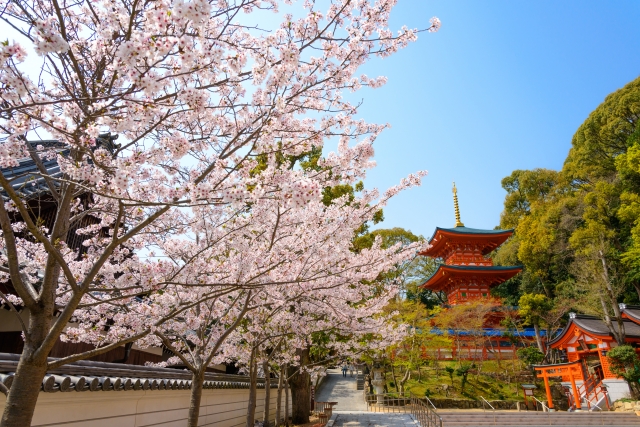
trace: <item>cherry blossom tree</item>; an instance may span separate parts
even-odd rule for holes
[[[347,203],[347,197],[338,198],[328,207],[318,199],[301,204],[289,199],[262,198],[256,201],[246,216],[234,219],[232,228],[243,230],[221,244],[208,241],[217,230],[208,230],[212,223],[202,213],[208,206],[197,208],[203,229],[198,231],[199,238],[188,244],[167,243],[163,252],[183,261],[175,264],[181,272],[161,293],[150,294],[139,305],[135,314],[131,303],[125,308],[132,319],[121,316],[119,322],[128,325],[139,323],[136,318],[159,318],[151,335],[139,341],[139,345],[162,344],[176,355],[170,362],[180,362],[193,373],[189,426],[197,426],[204,375],[208,366],[233,358],[246,366],[252,383],[248,425],[253,425],[258,364],[261,359],[263,367],[274,354],[274,340],[281,340],[293,334],[327,328],[338,323],[355,332],[361,329],[380,330],[379,319],[372,328],[365,320],[373,316],[394,292],[389,290],[373,299],[374,288],[366,284],[383,271],[413,255],[417,248],[412,246],[381,249],[379,243],[369,250],[354,252],[351,245],[354,232],[371,219],[392,194],[419,181],[415,176],[387,192],[374,204],[377,192],[364,192],[362,197]],[[80,330],[95,330],[95,312],[86,311]],[[242,333],[233,333],[242,324]],[[188,268],[184,268],[184,260],[188,260]]]
[[[247,205],[271,194],[301,204],[319,195],[318,181],[304,172],[279,168],[274,153],[294,156],[322,146],[330,137],[340,140],[338,153],[323,160],[321,174],[334,176],[335,183],[353,182],[371,162],[373,141],[386,125],[372,125],[356,119],[357,107],[343,98],[343,91],[383,85],[385,79],[356,74],[359,67],[374,56],[387,57],[416,39],[418,31],[404,28],[395,34],[388,28],[388,18],[395,1],[329,1],[323,10],[312,1],[305,1],[294,16],[286,13],[272,29],[255,23],[265,11],[279,11],[277,1],[175,0],[140,1],[82,0],[71,3],[59,0],[1,0],[0,17],[18,40],[5,40],[0,47],[0,184],[6,203],[0,203],[1,246],[0,271],[15,292],[1,296],[11,307],[23,306],[31,313],[28,324],[23,325],[24,348],[1,421],[1,426],[29,426],[43,377],[49,368],[104,352],[141,337],[187,308],[182,306],[147,328],[119,322],[93,339],[103,342],[97,349],[49,363],[46,356],[64,332],[80,310],[92,305],[97,313],[121,299],[126,307],[134,296],[146,295],[177,279],[175,264],[140,255],[179,234],[191,233],[195,206],[223,209],[216,217],[221,222],[243,215]],[[55,211],[53,224],[43,227],[29,193],[9,171],[28,159],[38,168],[28,179],[39,183]],[[259,157],[268,159],[262,174],[252,174]],[[215,298],[231,290],[218,286],[205,298]],[[427,31],[436,31],[440,24],[434,17]],[[55,160],[59,168],[47,168],[44,163]],[[70,244],[79,235],[83,244]]]

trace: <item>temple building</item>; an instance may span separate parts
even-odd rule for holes
[[[569,396],[570,406],[578,410],[591,410],[599,408],[606,410],[613,401],[629,396],[630,390],[625,380],[616,377],[609,369],[608,351],[618,345],[609,328],[600,317],[571,313],[569,321],[565,328],[547,343],[550,347],[562,351],[566,356],[567,363],[535,366],[538,377],[543,378],[548,389],[549,378],[558,378],[566,388]],[[640,355],[640,307],[620,304],[621,312],[625,333],[625,343],[636,348],[636,352]],[[548,391],[548,404],[553,407],[550,391]],[[617,327],[617,320],[612,318],[614,327]]]
[[[487,255],[501,245],[513,234],[513,230],[484,230],[465,227],[461,221],[455,182],[453,188],[456,224],[454,228],[437,228],[429,241],[430,247],[419,254],[443,260],[436,271],[422,286],[435,292],[443,292],[447,295],[448,305],[455,305],[476,298],[489,298],[491,288],[513,277],[523,269],[518,266],[494,266],[492,260]]]
[[[454,306],[476,299],[490,299],[491,288],[515,276],[523,269],[519,266],[495,266],[488,255],[500,246],[513,234],[513,230],[487,230],[465,227],[461,221],[456,187],[454,182],[453,192],[455,224],[453,228],[437,228],[429,241],[429,248],[418,254],[433,258],[441,262],[434,274],[420,286],[436,293],[443,293],[446,297],[448,306]],[[450,351],[438,350],[438,358],[443,359],[455,358],[476,359],[486,359],[498,356],[515,357],[515,344],[509,340],[502,338],[504,330],[498,327],[504,313],[499,309],[486,318],[483,338],[484,342],[480,347],[470,342],[477,342],[477,337],[468,337],[463,345]],[[522,340],[531,341],[535,336],[532,329],[522,331],[510,331],[513,335],[518,334]]]

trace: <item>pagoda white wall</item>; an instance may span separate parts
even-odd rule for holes
[[[40,393],[33,420],[32,426],[51,427],[58,426],[89,427],[144,427],[151,426],[174,427],[185,427],[188,413],[190,390],[154,390],[140,391],[117,391]],[[249,395],[249,389],[205,389],[203,393],[199,426],[233,427],[246,425],[246,412]],[[257,397],[256,419],[260,419],[264,408],[264,389],[257,389]],[[274,422],[277,396],[277,389],[271,389],[270,420]],[[0,412],[4,409],[6,398],[0,393]],[[283,391],[282,411],[284,412],[284,393]]]

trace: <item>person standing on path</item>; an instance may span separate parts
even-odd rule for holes
[[[349,367],[350,372],[350,376],[353,377],[354,371],[354,367],[352,363]]]
[[[344,377],[346,377],[346,374],[348,369],[346,364],[345,363],[342,367],[343,378]]]

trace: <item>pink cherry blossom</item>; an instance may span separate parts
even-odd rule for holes
[[[365,283],[413,254],[415,247],[381,249],[379,245],[355,254],[350,245],[354,232],[400,191],[418,184],[424,173],[413,174],[386,192],[362,191],[351,202],[345,196],[326,206],[321,197],[324,188],[359,182],[375,164],[373,142],[388,125],[357,120],[358,106],[346,100],[343,92],[384,85],[386,78],[362,76],[359,71],[373,56],[387,57],[416,40],[419,30],[403,28],[396,33],[388,27],[394,0],[317,3],[307,0],[293,13],[274,20],[259,19],[266,8],[277,12],[278,2],[272,0],[253,5],[217,0],[161,0],[128,4],[104,0],[83,0],[63,4],[58,0],[15,0],[2,3],[3,17],[25,37],[0,46],[0,182],[5,200],[0,205],[0,279],[11,282],[12,292],[3,299],[32,312],[30,323],[24,326],[25,347],[2,420],[29,426],[37,397],[25,372],[44,374],[43,365],[51,368],[135,341],[141,346],[167,342],[196,371],[223,357],[243,357],[233,350],[269,322],[264,341],[285,337],[290,349],[305,345],[305,335],[319,328],[363,325],[358,331],[387,331],[384,321],[374,315],[395,291],[392,285],[377,299]],[[47,363],[47,356],[58,339],[95,344],[96,349]],[[332,139],[340,140],[338,150],[319,159],[315,168],[303,169],[293,159],[318,149]],[[32,215],[30,204],[42,197],[52,206],[51,221]],[[17,166],[31,167],[25,186],[13,185]],[[38,70],[25,58],[34,50],[41,58]],[[291,353],[282,353],[280,360],[295,363]],[[22,396],[20,412],[13,403],[16,395]],[[194,347],[179,345],[188,336]],[[432,20],[430,31],[439,28],[439,21]],[[40,135],[48,141],[28,141]],[[247,319],[240,329],[238,319]]]

